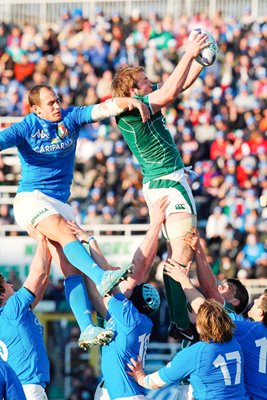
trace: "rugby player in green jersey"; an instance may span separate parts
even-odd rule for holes
[[[135,110],[125,112],[116,118],[119,129],[132,152],[140,164],[143,176],[143,191],[150,213],[153,205],[159,198],[167,195],[170,203],[166,210],[166,220],[162,227],[163,233],[168,243],[168,256],[185,267],[192,258],[192,248],[184,242],[184,237],[196,223],[196,208],[192,193],[186,178],[186,170],[178,150],[170,134],[165,125],[165,118],[160,110],[170,103],[184,90],[193,84],[203,67],[194,60],[203,48],[208,45],[206,34],[195,33],[187,44],[185,52],[179,63],[172,73],[162,85],[153,85],[148,79],[142,67],[122,67],[117,71],[112,84],[112,90],[113,96],[128,97],[135,97],[147,105],[150,111],[150,119],[144,124]],[[171,321],[169,334],[179,340],[180,329],[186,330],[191,338],[190,323],[185,305],[186,299],[179,283],[175,282],[172,278],[165,276],[164,280]]]

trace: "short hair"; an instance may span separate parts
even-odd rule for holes
[[[247,307],[249,300],[249,296],[248,292],[246,288],[240,281],[240,280],[233,278],[226,279],[228,280],[226,281],[236,287],[235,295],[234,297],[239,300],[239,304],[235,306],[233,304],[234,309],[237,314],[242,314],[240,313],[244,312]]]
[[[137,76],[139,73],[144,71],[144,68],[140,66],[136,67],[133,67],[125,66],[120,68],[119,68],[115,75],[113,80],[112,83],[112,96],[115,97],[130,97],[130,89],[133,88],[138,88],[137,80]]]
[[[43,84],[41,84],[33,87],[30,91],[28,96],[28,100],[31,107],[34,105],[36,105],[40,106],[41,101],[40,100],[40,92],[42,89],[46,89],[52,92],[54,92],[53,88],[51,86]]]
[[[4,285],[5,281],[4,277],[1,273],[0,275],[0,295],[5,293],[5,289]],[[2,305],[2,301],[0,298],[0,306]]]
[[[205,342],[209,342],[211,340],[217,343],[222,343],[227,342],[231,340],[233,336],[233,329],[235,326],[229,315],[223,306],[217,302],[212,300],[206,300],[199,308],[197,316],[196,324],[199,331],[200,339]]]
[[[262,322],[266,327],[267,325],[267,289],[265,289],[263,293],[263,297],[259,306],[258,307],[263,310],[264,314],[263,317]]]

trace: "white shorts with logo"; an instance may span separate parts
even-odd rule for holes
[[[162,230],[164,237],[168,240],[184,235],[191,230],[191,227],[197,225],[196,207],[190,186],[188,184],[185,171],[190,170],[190,166],[176,171],[167,175],[155,179],[144,184],[143,188],[143,192],[149,211],[150,217],[152,214],[152,209],[155,202],[160,198],[167,196],[169,201],[169,204],[165,212],[167,218],[169,215],[177,213],[186,213],[191,215],[182,219],[179,225],[175,224],[169,225],[167,230],[166,224],[162,224]]]
[[[48,196],[37,190],[32,191],[34,192],[22,192],[17,194],[14,200],[14,216],[17,223],[20,227],[26,230],[29,224],[35,226],[41,221],[47,217],[53,215],[59,214],[63,216],[66,220],[74,220],[74,211],[70,205]]]
[[[144,184],[143,188],[143,192],[150,214],[153,206],[156,201],[161,197],[168,196],[170,203],[166,210],[166,217],[173,213],[184,212],[191,214],[196,214],[196,208],[194,199],[192,193],[191,189],[188,183],[185,171],[186,169],[183,168],[169,174],[152,180]]]
[[[41,385],[35,384],[27,384],[22,386],[27,400],[48,400],[45,390]]]
[[[94,396],[94,400],[110,400],[110,398],[107,389],[104,387],[102,387],[103,383],[103,381],[101,381],[96,390]],[[136,396],[125,397],[121,397],[114,399],[117,400],[145,400],[145,399],[149,400],[149,398],[143,395],[134,395]]]

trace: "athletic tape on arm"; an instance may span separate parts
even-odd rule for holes
[[[94,121],[98,121],[109,117],[116,116],[122,113],[125,110],[117,106],[116,99],[114,98],[110,99],[109,99],[102,103],[98,104],[95,105],[92,109],[92,117]]]
[[[165,386],[167,385],[160,377],[158,373],[159,372],[154,372],[154,373],[147,375],[144,380],[144,387],[148,389],[153,389]]]

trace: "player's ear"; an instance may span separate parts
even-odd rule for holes
[[[137,90],[139,89],[135,88],[130,88],[130,96],[132,97],[136,95],[138,95]]]
[[[233,306],[235,307],[239,305],[240,304],[240,300],[236,298],[233,298],[232,303]]]
[[[40,107],[37,105],[33,105],[31,108],[32,112],[33,112],[38,115],[40,112]]]

